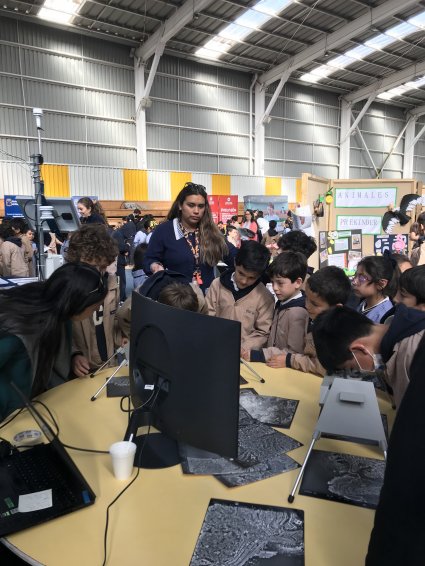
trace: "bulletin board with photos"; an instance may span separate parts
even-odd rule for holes
[[[348,276],[354,275],[358,263],[362,257],[362,230],[344,231],[323,231],[319,232],[319,267],[332,266],[336,266],[342,268]]]

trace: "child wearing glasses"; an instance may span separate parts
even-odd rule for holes
[[[396,290],[395,271],[391,259],[385,256],[367,256],[360,261],[357,267],[356,273],[352,280],[352,285],[355,295],[362,299],[356,310],[363,314],[373,322],[379,323],[388,311],[394,307],[391,299],[394,295]]]

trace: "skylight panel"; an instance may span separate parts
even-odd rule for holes
[[[357,60],[361,60],[363,59],[375,51],[374,49],[365,45],[361,44],[345,53],[346,56]]]
[[[237,24],[230,24],[223,29],[218,35],[225,38],[232,39],[236,41],[240,41],[244,39],[253,32],[251,28],[244,27]]]
[[[389,100],[393,98],[396,95],[389,93],[391,92],[385,92],[380,94],[376,97],[385,100]]]
[[[310,83],[314,83],[320,80],[321,77],[318,75],[314,75],[311,73],[304,73],[300,78],[302,81]]]
[[[376,36],[365,42],[365,45],[374,49],[379,50],[384,48],[394,42],[394,38],[391,37],[385,34],[380,34]]]
[[[425,11],[416,15],[408,20],[408,23],[421,28],[425,28]]]
[[[80,6],[81,0],[45,0],[43,5],[38,14],[39,18],[58,23],[66,24],[71,22],[73,18],[78,12]]]
[[[419,88],[425,85],[425,76],[423,76],[416,79],[414,81],[410,81],[405,84],[407,85],[413,89],[418,88]]]
[[[346,55],[340,55],[328,61],[327,63],[330,67],[343,68],[347,67],[349,65],[354,63],[355,61],[356,60],[351,58]]]
[[[407,22],[403,22],[385,31],[385,34],[397,39],[401,39],[409,35],[418,31],[419,27]]]
[[[195,55],[202,58],[216,60],[214,59],[218,59],[221,53],[218,51],[213,51],[202,47],[195,52]]]
[[[234,43],[229,40],[225,38],[220,38],[217,36],[211,40],[207,42],[204,46],[205,49],[212,51],[216,51],[220,53],[224,53],[228,51],[233,44]]]
[[[309,72],[313,75],[316,75],[320,77],[326,77],[336,71],[332,68],[326,65],[322,65],[322,66],[316,68]]]
[[[270,19],[270,16],[267,14],[255,11],[251,9],[249,9],[236,19],[234,23],[243,26],[254,29],[258,29],[259,28]]]
[[[285,8],[289,5],[292,4],[293,0],[260,0],[257,4],[250,7],[256,11],[262,12],[271,16],[274,16],[279,13]]]

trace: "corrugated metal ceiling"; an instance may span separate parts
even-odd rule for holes
[[[297,0],[242,41],[237,43],[227,52],[223,53],[215,64],[222,65],[251,73],[262,73],[284,62],[354,20],[368,13],[389,0]],[[125,44],[136,47],[141,45],[171,17],[186,2],[174,0],[83,0],[78,15],[74,17],[71,29],[101,37],[108,37]],[[333,90],[344,95],[412,65],[425,60],[425,31],[422,30],[369,55],[365,60],[360,60],[323,78],[317,83],[317,87]],[[197,11],[197,0],[186,0],[193,4],[193,17],[191,22],[175,33],[166,46],[166,53],[187,58],[198,59],[194,53],[256,2],[252,0],[215,0],[207,8]],[[299,80],[302,75],[355,47],[390,28],[425,10],[425,3],[419,1],[405,10],[403,0],[396,15],[387,17],[333,50],[319,49],[314,60],[292,72],[290,80]],[[41,22],[36,18],[43,1],[3,0],[0,6],[0,14]],[[425,88],[421,87],[396,97],[392,100],[410,107],[425,102]]]

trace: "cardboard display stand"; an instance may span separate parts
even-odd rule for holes
[[[346,231],[328,231],[319,233],[319,268],[332,265],[342,268],[347,275],[354,275],[357,265],[362,257],[362,234],[361,230],[348,230]]]

